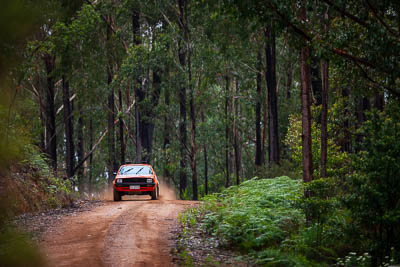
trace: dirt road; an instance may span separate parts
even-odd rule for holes
[[[152,201],[149,196],[124,196],[121,202],[106,201],[106,204],[89,211],[80,213],[75,216],[66,216],[61,223],[47,232],[42,243],[43,251],[48,259],[49,266],[87,266],[91,267],[100,266],[174,266],[170,253],[173,243],[171,231],[176,224],[178,213],[185,209],[197,204],[196,202],[175,200],[172,192],[166,188],[160,188],[161,195],[159,200]]]

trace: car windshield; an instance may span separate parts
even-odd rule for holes
[[[119,173],[121,175],[136,175],[134,174],[145,175],[152,174],[152,172],[151,167],[138,165],[139,166],[126,166],[122,167]]]

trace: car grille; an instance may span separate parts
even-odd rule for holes
[[[115,184],[116,187],[129,187],[129,185],[140,185],[141,188],[146,187],[152,187],[156,184],[152,183],[154,184],[140,184],[134,183],[132,184]]]
[[[123,183],[146,183],[148,178],[124,178],[123,181]]]

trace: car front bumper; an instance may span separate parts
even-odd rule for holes
[[[156,185],[154,184],[156,183],[115,183],[113,186],[116,191],[121,192],[150,192],[154,190]],[[132,189],[129,187],[134,185],[135,186],[140,186],[140,189]]]

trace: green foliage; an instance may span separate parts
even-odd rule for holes
[[[234,186],[227,189],[221,193],[212,195],[205,198],[205,202],[203,208],[204,215],[203,222],[204,229],[214,236],[218,237],[223,245],[228,246],[232,246],[244,252],[255,251],[265,248],[269,246],[274,246],[280,243],[292,233],[296,231],[304,222],[301,210],[296,208],[295,204],[302,195],[302,187],[300,182],[283,176],[275,179],[260,179],[254,178],[243,183],[239,186]]]
[[[365,123],[361,129],[364,139],[364,150],[354,157],[354,167],[356,171],[348,180],[350,192],[346,202],[348,207],[352,213],[353,220],[360,226],[359,230],[370,242],[365,249],[369,249],[374,259],[377,259],[380,264],[383,260],[383,257],[390,254],[390,248],[393,247],[397,253],[394,258],[400,262],[400,146],[400,110],[398,104],[393,104],[388,106],[386,112],[380,112],[374,111],[369,114],[369,120]]]
[[[300,202],[303,209],[304,209],[305,213],[309,215],[312,221],[318,224],[322,224],[326,222],[338,206],[338,202],[335,197],[336,197],[336,189],[335,180],[331,178],[319,178],[305,184],[305,191],[308,197],[303,197]]]
[[[259,264],[265,266],[327,266],[336,262],[338,257],[344,255],[360,244],[357,240],[358,236],[353,228],[351,214],[339,204],[342,204],[338,199],[341,184],[337,184],[334,178],[318,179],[304,185],[298,180],[293,180],[287,177],[279,177],[272,179],[262,179],[254,178],[243,183],[239,186],[233,186],[217,194],[206,196],[203,205],[199,207],[200,214],[192,209],[182,216],[181,223],[187,226],[185,233],[186,238],[190,238],[191,232],[197,224],[213,238],[217,238],[222,246],[235,249],[252,257]],[[304,223],[306,211],[312,219],[308,226]],[[311,197],[304,198],[304,189]]]
[[[334,228],[337,226],[335,218],[343,216],[338,211],[339,204],[336,198],[336,188],[335,181],[331,178],[323,178],[321,179],[317,179],[307,183],[304,186],[304,190],[307,197],[303,196],[298,203],[305,213],[310,219],[310,226],[305,228],[292,240],[287,240],[287,244],[298,251],[302,251],[307,257],[324,261],[332,261],[333,257],[336,256],[335,251],[336,248],[340,248],[340,242],[336,243],[334,250],[331,246],[333,240],[338,241],[342,237],[341,228]]]
[[[181,199],[183,200],[187,200],[191,199],[188,192],[188,188],[185,188],[182,192],[182,194]]]
[[[183,260],[182,265],[183,266],[193,267],[196,265],[194,265],[192,257],[190,256],[186,250],[184,250],[180,253],[179,257]]]
[[[272,249],[268,248],[258,253],[256,263],[262,266],[288,267],[294,266],[299,267],[310,266],[308,267],[317,266],[325,266],[322,264],[317,264],[311,261],[307,260],[307,258],[297,253],[290,252],[286,252],[279,249]]]
[[[328,177],[333,177],[342,178],[350,172],[349,164],[350,162],[348,154],[345,152],[341,151],[340,147],[336,141],[334,133],[338,129],[332,126],[335,124],[329,123],[328,126],[328,134],[327,169],[327,173]],[[302,169],[302,139],[301,141],[302,127],[301,116],[298,114],[293,114],[289,116],[289,126],[287,134],[283,142],[288,148],[290,157],[295,164],[298,171],[298,177],[301,177]],[[314,118],[312,121],[312,150],[314,174],[315,176],[319,175],[321,157],[321,131],[320,126]],[[315,119],[318,113],[319,114],[320,107],[312,107],[312,112]],[[336,119],[333,115],[337,115],[333,112],[329,112],[328,122],[331,122]]]

